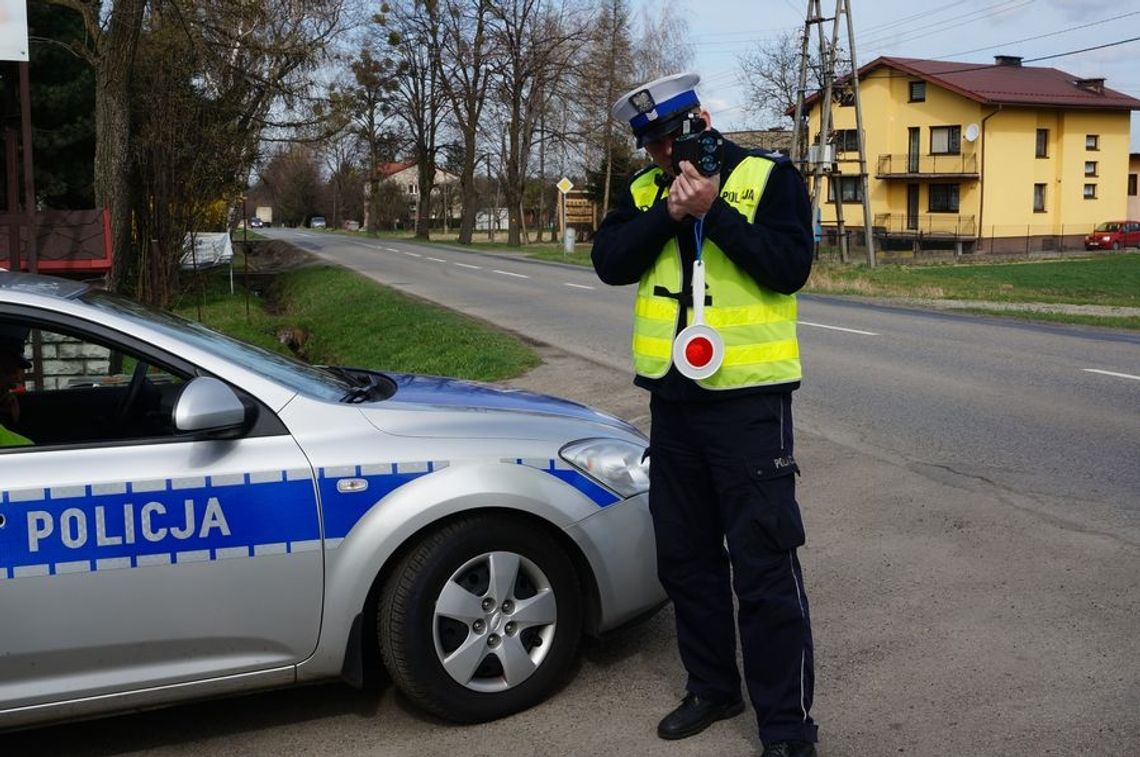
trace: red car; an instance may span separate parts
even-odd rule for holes
[[[1086,236],[1084,243],[1086,250],[1099,249],[1109,249],[1116,250],[1126,247],[1140,247],[1140,221],[1114,221],[1098,224],[1092,233]]]

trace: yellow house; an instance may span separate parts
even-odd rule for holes
[[[1140,108],[1140,100],[1104,87],[1104,79],[1081,79],[1054,68],[1023,66],[1019,57],[998,56],[993,65],[887,57],[881,57],[859,69],[869,196],[875,230],[879,239],[897,244],[956,246],[962,251],[1022,251],[1081,246],[1084,235],[1098,222],[1127,218],[1130,126],[1130,112]],[[820,200],[823,229],[835,227],[835,199],[842,200],[844,222],[850,230],[863,227],[854,100],[839,82],[837,106],[832,108],[831,151],[819,153],[836,169],[825,182],[827,195]],[[807,99],[810,139],[817,145],[820,127],[819,93]]]

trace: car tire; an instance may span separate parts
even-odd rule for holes
[[[377,614],[377,633],[384,663],[395,684],[420,707],[444,719],[462,723],[484,722],[539,704],[561,684],[574,659],[582,631],[582,594],[573,564],[558,542],[539,527],[507,517],[480,515],[458,519],[420,539],[399,562],[382,591]]]
[[[1117,251],[1121,248],[1119,242],[1113,242],[1111,250],[1112,249],[1113,251]]]

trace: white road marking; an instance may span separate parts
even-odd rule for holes
[[[586,285],[582,285],[568,282],[564,282],[564,285],[568,287],[590,290],[594,290],[596,287]]]
[[[400,252],[400,250],[393,248],[387,247],[382,248],[387,251],[394,252]]]
[[[1140,376],[1133,375],[1122,373],[1096,369],[1082,369],[1083,371],[1103,375],[1140,381]]]
[[[494,270],[495,273],[508,276],[526,279],[530,278],[529,276],[521,274],[495,269]]]
[[[878,333],[854,329],[803,321],[799,321],[800,325],[810,326],[824,329],[869,336],[878,336]]]
[[[406,252],[406,251],[402,253],[408,256],[419,258],[422,257],[420,254],[412,252]]]
[[[458,262],[456,262],[455,265],[469,269],[477,270],[481,270],[481,266],[469,264]]]
[[[428,257],[427,260],[434,262],[449,262],[444,259],[437,258],[433,257]]]

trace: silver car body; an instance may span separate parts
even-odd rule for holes
[[[254,397],[274,414],[284,431],[229,439],[175,438],[157,442],[47,446],[0,450],[0,729],[340,676],[358,655],[360,617],[372,587],[401,548],[426,529],[459,512],[515,512],[556,531],[575,558],[592,601],[586,631],[603,632],[661,605],[664,596],[656,577],[652,530],[645,493],[623,499],[562,460],[558,452],[568,441],[606,436],[645,446],[645,437],[626,423],[572,402],[445,379],[397,375],[398,391],[387,401],[350,404],[307,395],[196,340],[183,340],[163,324],[94,307],[76,297],[83,287],[51,279],[0,273],[0,313],[98,333],[179,360]]]

